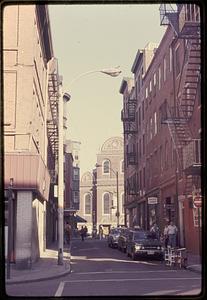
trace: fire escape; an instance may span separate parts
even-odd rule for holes
[[[123,121],[124,134],[128,137],[133,137],[137,132],[136,122],[136,118],[135,116],[136,112],[137,100],[135,99],[129,98],[128,102],[127,102],[124,110],[122,110],[121,117],[122,123]],[[136,173],[131,176],[131,177],[127,179],[126,186],[126,190],[128,195],[137,195],[138,191],[137,178]],[[131,143],[133,144],[127,145],[126,154],[126,160],[127,166],[130,165],[137,165],[135,144]]]
[[[58,74],[52,73],[54,74],[49,74],[48,87],[48,93],[49,105],[48,109],[47,126],[48,141],[51,146],[52,153],[56,162],[57,162],[58,156],[58,100],[59,96],[58,95],[59,91]],[[57,173],[55,169],[56,168],[49,170],[51,178],[51,183],[56,183],[57,179]]]
[[[199,187],[201,162],[200,159],[200,139],[194,139],[190,130],[189,121],[191,120],[194,110],[196,98],[199,97],[200,83],[201,50],[200,27],[200,20],[199,7],[193,4],[178,4],[176,10],[169,4],[161,4],[160,9],[161,25],[169,25],[173,28],[178,39],[182,39],[185,44],[185,50],[183,62],[181,69],[180,79],[176,95],[176,105],[173,107],[169,107],[167,101],[163,104],[162,111],[162,123],[167,124],[176,150],[180,169],[184,171],[186,176],[186,181],[185,194],[187,195],[192,192],[192,186]]]

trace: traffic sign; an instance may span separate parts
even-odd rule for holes
[[[200,196],[195,196],[193,199],[193,203],[195,207],[201,207],[202,205],[202,197]]]

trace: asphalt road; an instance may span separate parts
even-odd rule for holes
[[[153,260],[140,260],[134,261],[125,254],[116,249],[109,248],[105,240],[101,241],[97,240],[88,239],[83,242],[79,240],[73,240],[71,249],[72,259],[71,264],[72,270],[69,275],[56,279],[46,281],[23,284],[9,285],[7,288],[7,294],[14,296],[106,296],[127,296],[131,295],[138,296],[144,295],[148,296],[157,295],[198,295],[201,291],[201,275],[188,270],[181,269],[175,269],[165,266],[164,262]]]

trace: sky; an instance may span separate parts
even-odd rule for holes
[[[123,101],[122,95],[119,92],[123,77],[133,77],[131,70],[138,49],[142,49],[150,42],[160,43],[166,29],[165,25],[160,27],[159,5],[152,4],[140,5],[142,4],[122,5],[82,5],[49,5],[49,11],[52,35],[54,54],[58,61],[59,74],[63,76],[63,89],[71,94],[71,99],[67,106],[68,128],[66,134],[66,138],[81,142],[80,161],[80,170],[82,174],[93,169],[96,162],[96,155],[100,152],[100,148],[107,139],[114,136],[123,136],[123,128],[121,118],[121,113]],[[122,72],[118,77],[111,77],[99,72],[91,73],[76,79],[79,75],[92,70],[97,71],[107,68],[115,67],[119,65]]]

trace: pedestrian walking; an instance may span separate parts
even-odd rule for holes
[[[80,232],[81,240],[84,241],[85,233],[85,231],[82,225]]]
[[[71,236],[71,227],[69,223],[67,221],[66,223],[64,232],[65,238],[65,243],[69,245],[70,244]]]
[[[168,242],[168,246],[169,245],[173,248],[177,247],[176,246],[176,239],[178,230],[175,224],[171,221],[169,225],[168,224],[168,228],[167,233],[169,238]]]
[[[154,223],[150,230],[150,232],[154,234],[157,239],[159,239],[159,228],[157,224],[155,223]]]
[[[164,238],[164,244],[165,248],[167,248],[169,239],[168,232],[168,224],[166,224],[164,228],[163,234]]]
[[[87,237],[87,233],[88,231],[87,226],[84,226],[84,237],[86,238]]]
[[[99,239],[102,240],[103,236],[103,230],[102,226],[100,226],[99,231]]]

